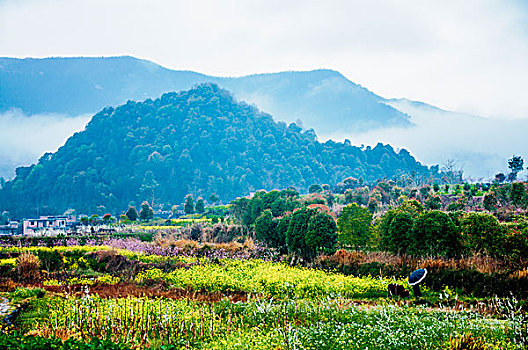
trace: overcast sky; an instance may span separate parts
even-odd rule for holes
[[[423,101],[448,109],[501,118],[528,118],[528,1],[449,0],[429,1],[422,0],[302,1],[273,0],[209,1],[100,0],[0,0],[0,56],[21,57],[130,55],[151,60],[172,69],[187,69],[220,76],[235,76],[255,73],[322,68],[336,69],[348,78],[385,97],[403,97]]]

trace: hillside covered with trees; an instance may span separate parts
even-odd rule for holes
[[[116,108],[105,108],[94,116],[84,131],[74,134],[56,153],[43,155],[37,164],[16,169],[16,178],[3,184],[0,194],[0,210],[7,210],[15,217],[49,213],[59,213],[71,208],[84,212],[124,210],[131,201],[137,203],[147,200],[156,207],[170,208],[171,204],[180,203],[188,193],[208,198],[211,193],[216,193],[223,202],[262,189],[286,188],[293,186],[303,191],[313,183],[337,184],[343,179],[352,176],[367,183],[383,178],[397,178],[405,174],[425,178],[437,174],[437,167],[430,169],[416,161],[405,149],[396,153],[391,146],[379,144],[373,148],[360,149],[348,143],[318,142],[314,130],[305,130],[293,123],[275,122],[272,117],[247,104],[236,101],[230,93],[213,84],[204,84],[187,91],[165,94],[159,99],[140,102],[129,102]]]

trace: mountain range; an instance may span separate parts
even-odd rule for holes
[[[324,69],[302,72],[284,72],[252,75],[234,78],[216,77],[189,71],[168,69],[146,60],[125,56],[93,58],[88,57],[31,59],[0,58],[0,138],[4,141],[0,151],[0,177],[13,178],[15,166],[32,164],[46,151],[53,151],[63,144],[68,136],[82,129],[94,114],[108,106],[117,106],[130,100],[141,101],[149,98],[155,99],[167,92],[186,90],[200,83],[214,83],[231,91],[238,100],[253,104],[279,121],[294,122],[306,129],[313,128],[320,140],[334,139],[338,141],[351,140],[353,145],[387,143],[397,148],[405,148],[426,164],[443,164],[447,159],[455,160],[468,176],[474,179],[490,179],[499,171],[507,171],[507,159],[513,154],[521,154],[528,146],[523,130],[528,130],[528,121],[495,119],[448,111],[425,103],[402,99],[384,98],[353,82],[334,70]]]
[[[189,71],[170,70],[149,61],[125,56],[105,58],[62,58],[26,59],[0,58],[0,110],[19,109],[26,114],[66,114],[72,116],[83,114],[93,114],[105,107],[118,105],[130,100],[142,101],[148,98],[156,98],[167,92],[186,90],[199,83],[210,82],[230,90],[239,99],[256,105],[279,120],[291,122],[301,119],[306,128],[314,128],[318,133],[327,134],[334,130],[332,126],[339,123],[344,131],[369,130],[375,128],[391,126],[410,126],[409,116],[384,103],[382,98],[347,79],[338,72],[325,69],[303,72],[287,72],[251,75],[235,78],[215,77]]]

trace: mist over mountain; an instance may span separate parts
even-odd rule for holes
[[[188,71],[170,70],[149,61],[125,57],[20,59],[0,58],[0,120],[10,120],[2,123],[4,144],[12,145],[0,151],[0,177],[13,178],[15,166],[28,164],[35,161],[45,152],[52,151],[70,135],[83,128],[86,122],[80,115],[93,114],[107,106],[115,106],[130,100],[140,101],[159,97],[163,93],[188,89],[199,83],[212,82],[233,92],[236,98],[257,106],[261,110],[271,114],[277,120],[301,123],[305,129],[313,128],[321,140],[333,139],[342,140],[349,139],[355,145],[367,144],[373,146],[380,141],[407,149],[425,164],[442,164],[448,159],[453,159],[463,167],[465,175],[473,179],[489,180],[499,171],[507,171],[506,160],[514,154],[522,154],[528,147],[528,139],[522,133],[527,130],[528,122],[524,120],[496,120],[443,110],[424,103],[402,99],[385,99],[350,81],[338,72],[324,69],[304,72],[286,72],[252,75],[235,78],[215,77]],[[27,153],[19,137],[19,125],[25,125],[29,131],[41,129],[41,122],[33,119],[35,114],[56,116],[49,119],[44,129],[48,139],[53,142],[30,142],[34,147]],[[65,126],[69,127],[69,134],[64,135]],[[65,118],[77,117],[71,120],[63,120],[57,116]]]
[[[92,115],[81,115],[74,117],[68,117],[64,115],[50,114],[43,114],[28,116],[19,110],[11,110],[0,114],[0,139],[2,143],[0,149],[0,177],[9,178],[13,176],[15,168],[21,166],[27,166],[34,163],[41,157],[44,152],[53,152],[63,145],[66,139],[71,136],[74,132],[81,130],[87,124]]]
[[[207,197],[214,192],[224,201],[262,189],[286,188],[293,185],[303,192],[312,183],[327,183],[333,185],[350,175],[370,182],[384,177],[395,178],[413,173],[426,178],[438,172],[419,163],[405,149],[395,153],[391,146],[379,144],[373,148],[362,149],[349,144],[330,141],[319,143],[313,130],[305,130],[293,123],[275,122],[272,117],[245,103],[239,102],[227,91],[214,84],[203,84],[187,91],[164,94],[161,98],[139,102],[129,102],[116,108],[108,107],[94,115],[83,131],[74,134],[57,152],[44,154],[36,165],[17,168],[15,179],[6,183],[0,194],[0,210],[7,210],[15,216],[20,216],[62,212],[71,207],[83,212],[117,211],[124,210],[130,201],[140,202],[144,200],[165,207],[182,202],[187,193]]]
[[[515,120],[484,118],[472,115],[443,110],[427,104],[403,99],[395,99],[385,101],[395,108],[409,114],[414,125],[412,128],[397,128],[391,127],[368,131],[351,133],[338,131],[329,134],[324,137],[336,140],[352,139],[357,144],[374,145],[380,142],[388,143],[395,147],[404,147],[410,150],[415,157],[426,164],[443,164],[450,159],[454,161],[459,168],[463,169],[465,178],[475,181],[489,181],[499,172],[509,172],[507,160],[514,155],[521,155],[525,160],[528,156],[528,139],[525,134],[528,129],[528,120]],[[519,173],[519,178],[524,178],[526,171]]]

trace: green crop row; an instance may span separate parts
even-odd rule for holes
[[[522,319],[490,319],[475,313],[417,307],[399,307],[393,304],[373,305],[358,305],[344,299],[319,301],[291,300],[276,301],[264,299],[254,299],[248,302],[234,303],[225,300],[214,303],[205,303],[186,300],[153,299],[143,298],[106,299],[91,296],[83,298],[53,298],[39,304],[46,309],[34,313],[42,316],[36,319],[32,333],[51,337],[57,334],[81,340],[94,337],[128,345],[133,348],[174,349],[367,349],[444,349],[458,338],[471,335],[481,348],[498,349],[516,349],[522,346],[521,330]]]

